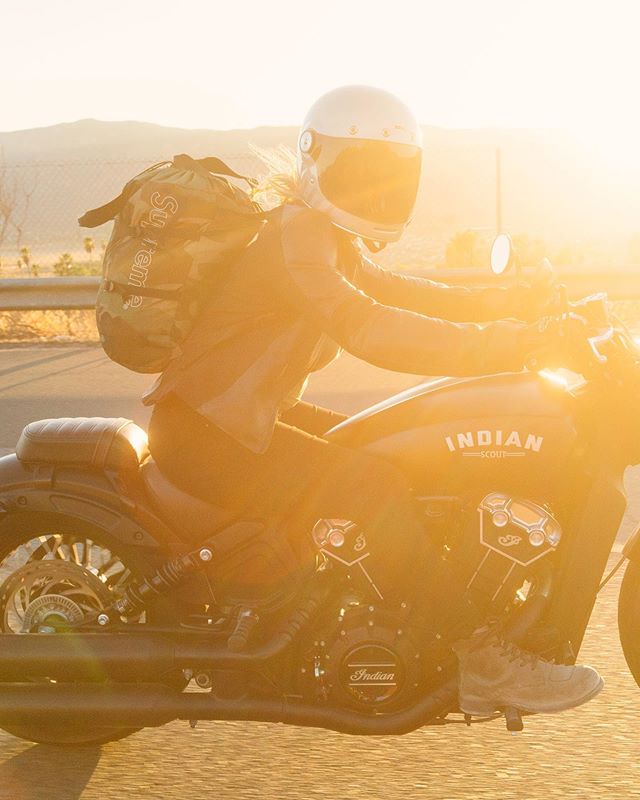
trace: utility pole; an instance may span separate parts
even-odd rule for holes
[[[502,231],[502,180],[501,157],[501,150],[499,146],[496,150],[496,235],[499,235]]]

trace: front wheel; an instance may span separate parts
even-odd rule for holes
[[[141,572],[142,564],[136,564],[132,558],[118,553],[118,543],[102,531],[71,520],[60,521],[42,516],[29,521],[20,519],[6,520],[0,538],[0,629],[3,634],[18,634],[28,632],[42,632],[50,636],[55,630],[80,622],[85,616],[94,615],[112,602],[132,578]],[[135,732],[133,728],[98,728],[89,720],[72,728],[59,724],[40,724],[36,719],[19,726],[3,726],[8,733],[36,743],[63,745],[96,745],[123,738]],[[184,686],[181,672],[176,678],[176,687],[179,692]],[[132,622],[145,622],[143,617]]]
[[[628,666],[638,686],[640,686],[640,563],[633,561],[627,564],[620,591],[618,610],[618,623],[620,639],[624,655]]]

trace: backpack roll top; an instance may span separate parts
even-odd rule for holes
[[[161,372],[176,355],[198,316],[239,255],[257,235],[268,216],[245,190],[228,180],[243,178],[216,158],[196,160],[181,154],[171,162],[155,165],[130,181],[117,199],[84,215],[80,222],[102,224],[107,213],[115,216],[113,230],[104,255],[103,280],[97,298],[97,323],[103,348],[111,359],[137,372]]]

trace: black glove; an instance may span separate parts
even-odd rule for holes
[[[588,331],[587,320],[575,313],[559,316],[543,317],[529,327],[528,331],[530,338],[530,353],[526,360],[526,366],[531,370],[567,368],[578,372],[583,371],[588,362],[590,351],[587,343]]]

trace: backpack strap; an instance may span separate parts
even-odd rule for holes
[[[258,185],[256,180],[236,172],[223,161],[216,157],[207,157],[195,159],[186,154],[180,154],[173,157],[173,165],[179,169],[188,169],[208,177],[210,173],[223,175],[245,181],[252,188]],[[107,203],[101,206],[86,212],[77,220],[81,227],[94,228],[114,219],[124,206],[137,185],[130,182],[123,190],[121,194]],[[149,171],[169,162],[161,162],[151,166],[140,175],[143,175]]]
[[[137,287],[104,279],[102,283],[102,288],[108,292],[113,292],[119,295],[124,299],[133,296],[151,297],[152,298],[168,300],[175,300],[180,298],[184,291],[182,287],[173,290],[155,288]]]
[[[81,227],[90,228],[94,228],[114,219],[124,206],[129,196],[130,192],[125,189],[120,195],[102,206],[87,211],[82,216],[78,218],[78,223]]]
[[[180,169],[190,169],[201,174],[203,172],[223,175],[245,181],[251,187],[257,186],[257,182],[253,179],[236,172],[218,157],[207,157],[195,159],[186,154],[180,154],[173,157],[173,165]]]
[[[160,162],[150,166],[137,176],[125,186],[121,194],[107,203],[101,206],[86,212],[78,219],[78,223],[81,227],[94,228],[114,219],[122,209],[132,193],[137,187],[136,181],[145,174],[170,162]]]

